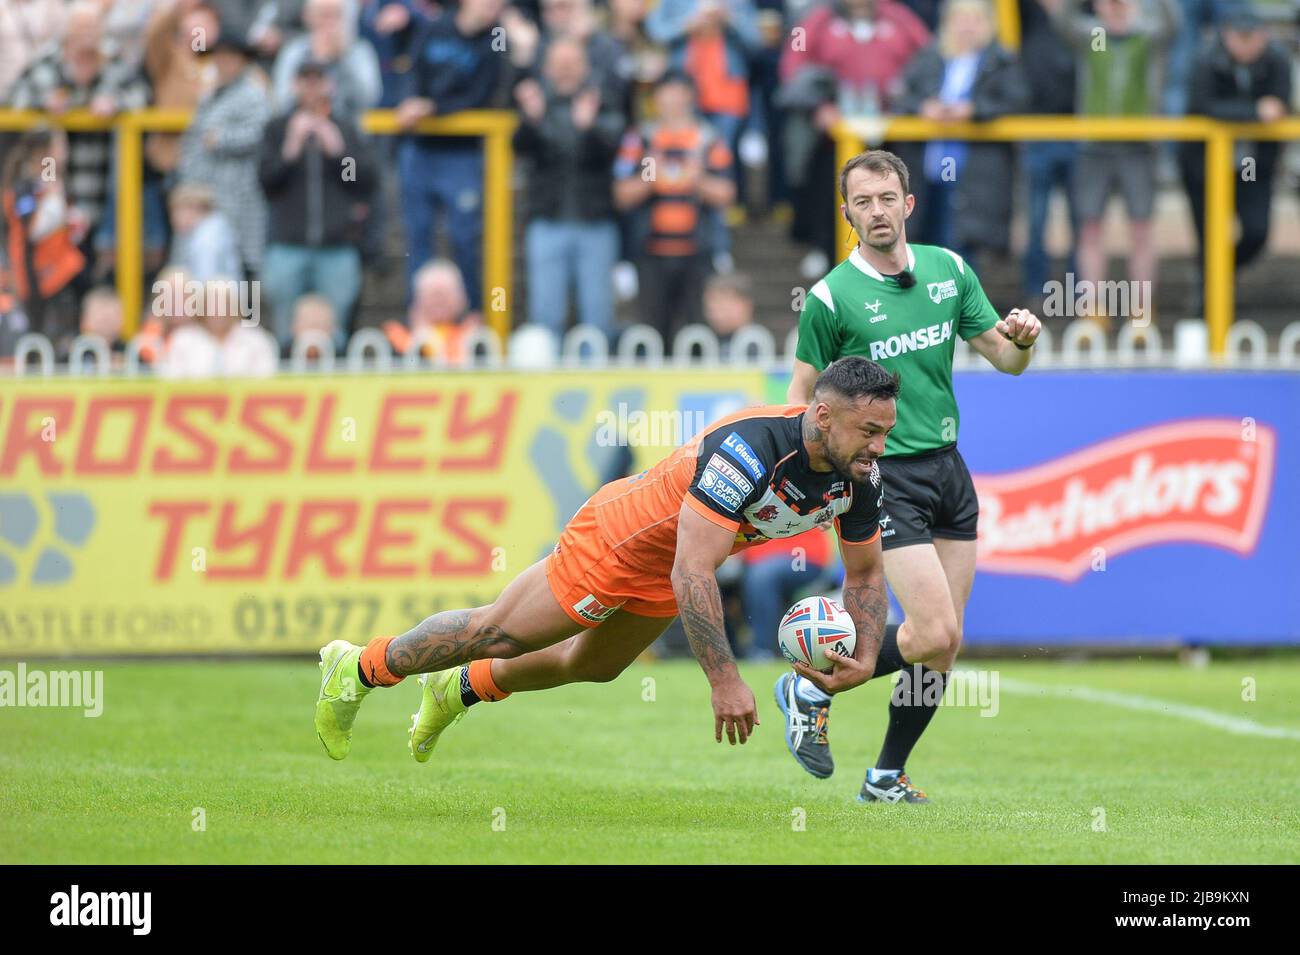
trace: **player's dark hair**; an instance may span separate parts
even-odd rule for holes
[[[814,400],[820,394],[831,392],[852,400],[865,397],[875,400],[897,399],[900,389],[900,375],[886,371],[881,365],[861,356],[846,356],[835,361],[820,373],[813,388]]]
[[[840,195],[847,203],[847,180],[850,172],[856,169],[864,169],[886,176],[892,171],[899,177],[904,197],[910,192],[908,170],[906,164],[895,154],[886,150],[872,149],[858,154],[845,163],[840,174]]]

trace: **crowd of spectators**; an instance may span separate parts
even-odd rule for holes
[[[945,123],[1030,113],[1106,117],[1190,113],[1230,120],[1277,121],[1290,113],[1292,58],[1250,3],[1218,0],[1019,0],[1022,43],[1015,52],[1001,46],[991,0],[461,0],[6,0],[0,6],[0,105],[59,115],[80,108],[103,118],[148,105],[192,111],[184,133],[152,132],[145,137],[142,195],[145,314],[138,323],[142,355],[169,374],[271,370],[304,330],[319,354],[323,335],[339,349],[354,330],[369,276],[385,277],[400,233],[402,306],[377,323],[394,347],[459,363],[469,334],[504,309],[509,324],[535,323],[558,335],[577,322],[614,339],[618,300],[636,295],[636,317],[669,338],[686,323],[709,323],[724,343],[754,316],[753,280],[737,271],[732,235],[756,182],[803,250],[800,279],[813,282],[841,257],[829,195],[837,160],[830,129],[840,118],[909,113]],[[1102,217],[1113,194],[1123,200],[1129,244],[1126,279],[1154,282],[1157,262],[1151,226],[1162,161],[1180,174],[1203,242],[1205,161],[1198,143],[1167,150],[1155,143],[977,143],[954,140],[892,145],[910,163],[917,202],[908,237],[954,248],[978,267],[1009,256],[1014,198],[1022,182],[1028,230],[1021,260],[1024,291],[1032,307],[1051,271],[1046,225],[1053,190],[1067,196],[1073,240],[1063,265],[1086,281],[1108,277]],[[117,267],[113,133],[51,124],[0,135],[4,241],[0,245],[0,351],[28,328],[48,335],[62,355],[79,332],[121,347],[121,305],[110,305]],[[523,275],[518,302],[484,301],[484,149],[474,136],[416,134],[419,121],[482,108],[514,110]],[[1237,177],[1238,265],[1251,263],[1266,243],[1279,145],[1246,143],[1254,175]],[[366,135],[362,116],[374,107],[395,109],[401,136]],[[251,323],[244,292],[213,306],[212,288],[254,289]]]

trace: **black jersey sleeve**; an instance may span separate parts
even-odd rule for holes
[[[771,424],[761,418],[738,420],[718,427],[703,437],[700,443],[694,476],[688,492],[693,508],[715,523],[734,530],[740,527],[745,509],[764,495],[775,466],[775,444]]]
[[[853,485],[853,500],[850,508],[836,520],[836,529],[841,541],[846,544],[859,544],[870,543],[880,532],[880,522],[883,506],[883,483],[878,465],[873,465],[870,483],[862,485]]]

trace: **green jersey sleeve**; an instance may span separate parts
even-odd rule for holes
[[[807,294],[800,316],[796,358],[821,371],[840,356],[842,337],[838,320],[834,312],[833,301],[825,280],[820,280]]]
[[[969,263],[965,263],[959,271],[958,283],[961,304],[958,328],[958,333],[963,340],[968,340],[981,334],[996,325],[1000,318],[987,296]]]

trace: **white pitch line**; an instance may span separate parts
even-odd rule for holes
[[[1178,717],[1240,735],[1300,741],[1300,730],[1284,727],[1268,726],[1247,718],[1227,715],[1209,709],[1132,694],[1101,690],[1085,686],[1054,686],[1037,684],[1014,679],[1001,678],[1000,689],[1016,694],[1031,696],[1047,695]]]

